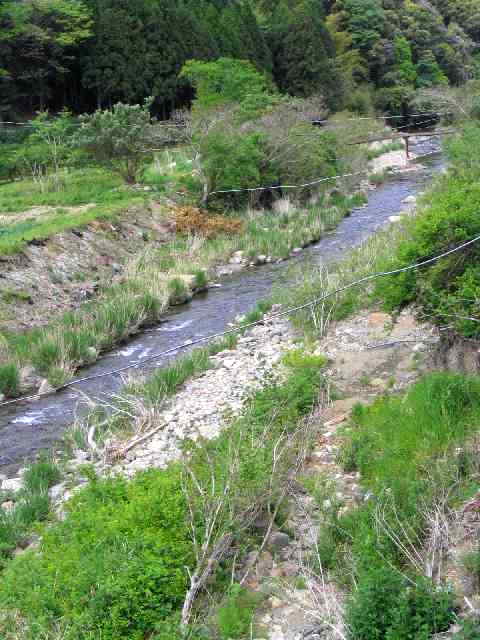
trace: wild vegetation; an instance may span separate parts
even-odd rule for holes
[[[93,476],[89,485],[70,501],[65,519],[47,528],[43,533],[39,552],[27,552],[9,564],[2,576],[0,595],[3,631],[26,639],[48,634],[61,634],[66,638],[140,638],[147,634],[159,639],[182,637],[179,627],[180,614],[190,589],[196,597],[205,583],[195,584],[193,576],[209,576],[213,567],[208,563],[214,549],[221,567],[216,588],[221,594],[228,584],[229,549],[245,550],[248,546],[250,525],[257,515],[282,499],[284,482],[309,438],[297,422],[312,409],[323,380],[321,374],[326,359],[298,354],[286,359],[287,375],[285,380],[253,395],[243,416],[236,420],[215,440],[190,445],[190,454],[184,465],[176,464],[165,470],[153,470],[138,475],[130,482],[116,478],[104,480]],[[251,623],[247,608],[240,619],[237,612],[230,613],[234,599],[245,598],[237,587],[231,591],[217,618],[205,621],[204,634],[210,629],[226,640],[233,633],[243,632]],[[191,611],[183,607],[184,624],[190,623]],[[191,585],[185,567],[190,567]]]
[[[327,502],[324,488],[317,494],[324,518],[318,545],[320,564],[345,585],[349,585],[353,592],[346,606],[346,620],[351,640],[366,640],[370,638],[430,638],[433,634],[448,630],[456,619],[454,595],[449,589],[448,577],[439,572],[442,555],[438,534],[439,523],[448,521],[451,511],[476,494],[477,461],[476,428],[479,403],[478,379],[454,374],[436,373],[427,376],[403,395],[381,398],[369,407],[356,405],[350,423],[344,430],[340,461],[347,472],[358,471],[368,497],[362,506],[347,510],[333,497]]]
[[[364,198],[357,190],[360,177],[327,182],[337,174],[362,172],[368,178],[367,160],[400,147],[394,142],[375,149],[351,143],[389,132],[375,113],[402,115],[399,126],[420,121],[410,113],[435,110],[426,125],[442,121],[462,128],[446,147],[451,166],[422,200],[419,214],[377,235],[335,267],[301,270],[293,287],[274,296],[288,305],[298,305],[375,271],[391,270],[427,260],[480,234],[477,211],[479,184],[480,104],[478,100],[480,12],[473,0],[256,0],[124,0],[26,0],[21,2],[0,2],[0,179],[0,256],[5,259],[60,232],[128,216],[129,209],[160,201],[177,235],[155,245],[145,233],[145,250],[123,265],[117,283],[101,283],[96,298],[27,332],[0,332],[0,397],[22,394],[23,372],[31,366],[54,387],[70,379],[78,368],[159,317],[168,305],[188,301],[236,251],[242,262],[253,265],[289,257],[293,249],[317,240]],[[251,395],[238,419],[229,418],[216,440],[185,442],[182,461],[125,478],[99,476],[88,464],[78,471],[89,482],[66,503],[60,518],[52,512],[49,489],[63,477],[58,461],[44,456],[24,471],[21,491],[0,495],[0,634],[8,640],[243,639],[255,637],[254,615],[263,598],[246,589],[237,561],[264,544],[253,524],[260,518],[279,523],[289,484],[301,468],[316,433],[306,421],[326,389],[325,358],[298,349],[283,357],[281,378]],[[357,405],[343,434],[340,461],[345,471],[358,473],[366,500],[348,511],[322,476],[308,486],[321,511],[317,572],[334,577],[347,596],[345,614],[347,640],[426,640],[456,623],[457,603],[446,578],[436,572],[435,558],[443,552],[436,527],[478,492],[479,379],[437,372],[424,378],[402,395],[386,394],[369,406]],[[371,303],[395,312],[414,301],[420,316],[471,340],[479,338],[479,251],[476,244],[435,264],[346,290],[292,318],[308,340],[324,335],[332,318],[344,318]],[[71,447],[105,443],[114,431],[132,429],[135,402],[153,417],[188,378],[205,373],[218,351],[234,348],[243,325],[261,317],[267,303],[245,318],[234,335],[190,353],[146,379],[131,380],[109,414],[96,410],[70,432]],[[477,549],[462,559],[467,572],[480,581],[480,557]],[[29,296],[10,287],[0,290],[3,301],[28,304]],[[479,635],[477,620],[465,620],[458,638],[472,640]],[[292,192],[281,185],[302,184],[326,180]]]
[[[480,229],[477,225],[480,198],[477,189],[480,168],[471,148],[480,135],[480,128],[476,122],[465,125],[462,135],[449,143],[446,148],[453,165],[448,174],[443,177],[422,203],[422,215],[416,218],[407,226],[405,238],[399,245],[391,260],[385,266],[398,267],[425,260],[456,247],[478,236]],[[479,337],[478,310],[479,281],[478,264],[479,249],[477,243],[424,269],[410,272],[377,284],[376,292],[384,301],[385,307],[390,309],[399,308],[413,300],[419,305],[419,312],[441,326],[447,326],[457,333],[469,338]]]
[[[21,368],[30,364],[55,387],[68,380],[79,366],[93,362],[99,354],[125,339],[144,325],[155,322],[168,305],[190,300],[193,291],[204,288],[216,265],[228,261],[234,252],[241,252],[244,262],[255,264],[289,257],[293,248],[306,246],[338,222],[351,207],[362,202],[361,194],[345,198],[338,189],[330,196],[326,182],[297,191],[277,213],[272,206],[281,196],[274,191],[215,195],[217,190],[326,178],[344,172],[354,172],[368,160],[365,148],[348,146],[349,135],[342,126],[342,114],[334,119],[339,129],[312,128],[310,121],[313,113],[323,112],[323,101],[284,98],[274,91],[250,63],[228,59],[205,63],[191,60],[183,70],[198,90],[187,128],[189,142],[171,162],[172,152],[167,150],[149,161],[144,147],[152,129],[147,103],[142,106],[116,105],[113,110],[82,116],[78,127],[73,126],[71,115],[64,113],[50,123],[42,113],[33,121],[34,130],[16,150],[22,172],[31,173],[34,181],[22,180],[2,187],[0,206],[5,210],[0,236],[0,247],[7,254],[20,250],[26,244],[62,230],[89,224],[95,219],[114,220],[127,206],[140,206],[145,196],[119,183],[119,175],[127,184],[143,178],[158,195],[177,231],[176,239],[158,248],[145,237],[146,251],[124,267],[124,276],[118,285],[103,286],[95,300],[51,321],[44,327],[21,333],[4,332],[3,350],[7,365],[0,372],[0,394],[18,395]],[[363,122],[365,132],[384,131],[384,126],[375,120]],[[206,213],[195,206],[199,199],[224,213]],[[356,178],[344,181],[345,192],[359,182]],[[35,206],[53,207],[40,216],[35,211]],[[22,163],[26,153],[32,163]],[[16,212],[23,212],[19,222],[15,217]],[[93,160],[95,168],[84,166]],[[34,187],[27,197],[26,187]],[[234,214],[224,215],[234,206]]]

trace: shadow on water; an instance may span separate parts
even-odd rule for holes
[[[110,353],[84,371],[86,375],[100,373],[134,363],[146,357],[199,337],[222,331],[236,316],[252,309],[258,301],[267,298],[274,284],[286,282],[291,263],[290,261],[241,272],[222,280],[222,286],[210,289],[208,293],[195,297],[192,302],[171,312],[162,324],[139,335],[127,344]],[[121,376],[114,375],[85,383],[27,404],[14,404],[0,410],[0,470],[8,475],[14,473],[25,459],[32,458],[39,450],[51,447],[85,407],[85,401],[81,393],[100,400],[118,391],[123,381]],[[424,163],[425,169],[396,175],[372,192],[366,206],[355,210],[341,222],[334,232],[330,233],[300,254],[296,261],[311,260],[329,261],[338,258],[349,249],[358,245],[388,223],[388,218],[403,209],[402,201],[409,195],[414,195],[425,188],[434,173],[444,166],[441,156],[432,156]],[[151,364],[151,369],[169,361],[160,359]],[[177,357],[173,353],[168,359]]]

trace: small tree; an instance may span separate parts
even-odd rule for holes
[[[115,104],[112,110],[98,110],[90,115],[84,115],[80,117],[81,125],[75,135],[74,142],[78,147],[83,148],[93,156],[98,163],[120,174],[129,185],[136,182],[143,163],[146,142],[151,138],[152,130],[152,123],[149,110],[154,98],[147,98],[143,105],[128,105],[121,103]]]

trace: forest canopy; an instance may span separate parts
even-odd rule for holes
[[[155,96],[154,110],[162,117],[168,117],[175,108],[189,105],[194,93],[187,77],[178,75],[185,62],[191,59],[208,61],[226,57],[249,61],[274,82],[283,93],[298,97],[322,94],[330,109],[348,108],[361,109],[365,95],[374,93],[377,107],[392,112],[404,109],[415,89],[447,84],[459,85],[479,73],[480,5],[475,0],[24,0],[0,0],[0,119],[8,119],[31,114],[43,109],[58,111],[65,107],[76,113],[112,106],[115,102],[140,103],[148,96]]]

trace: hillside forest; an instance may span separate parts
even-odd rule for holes
[[[331,110],[347,109],[362,112],[373,89],[376,108],[392,113],[406,109],[415,89],[447,84],[459,85],[474,77],[479,64],[480,24],[480,6],[476,0],[28,0],[22,1],[0,0],[0,119],[8,121],[31,116],[38,110],[60,111],[64,107],[75,113],[110,107],[117,102],[140,103],[148,96],[154,96],[154,114],[167,119],[175,108],[189,106],[194,93],[188,79],[178,75],[187,59],[212,60],[222,57],[249,60],[285,93],[300,97],[322,94]]]

